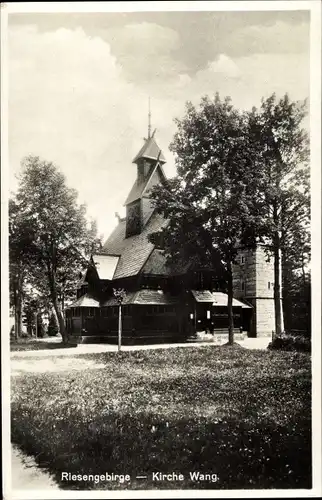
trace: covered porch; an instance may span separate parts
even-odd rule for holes
[[[203,332],[216,334],[227,333],[228,329],[228,314],[227,309],[228,299],[228,295],[222,292],[213,292],[209,290],[191,290],[192,299],[190,303],[189,313],[189,317],[192,327],[193,333]],[[234,330],[235,334],[244,332],[248,334],[250,326],[253,307],[250,305],[233,298],[233,305]]]
[[[99,323],[100,313],[100,304],[98,300],[88,294],[85,294],[68,307],[65,310],[65,324],[66,330],[69,335],[79,336],[98,335],[100,327]]]

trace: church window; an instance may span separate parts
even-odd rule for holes
[[[241,290],[244,291],[245,289],[245,283],[243,279],[241,282]]]

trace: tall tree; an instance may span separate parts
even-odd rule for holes
[[[33,240],[33,232],[24,219],[22,211],[17,203],[12,198],[9,201],[9,277],[10,299],[10,305],[14,308],[15,326],[15,338],[17,339],[21,336],[22,324],[22,308],[26,281],[28,273],[31,267],[32,258],[31,251],[31,244]]]
[[[296,232],[307,225],[309,218],[309,174],[308,165],[309,155],[308,134],[302,126],[303,120],[307,113],[306,103],[292,102],[286,94],[283,98],[278,100],[275,94],[263,101],[259,109],[254,108],[249,115],[249,138],[253,155],[253,164],[259,179],[259,194],[262,201],[262,233],[271,245],[274,261],[274,294],[275,316],[275,334],[280,334],[282,329],[281,293],[281,256],[283,248]]]
[[[234,343],[233,300],[233,288],[232,265],[236,258],[239,246],[244,243],[254,244],[258,219],[258,214],[254,198],[257,177],[247,154],[247,121],[245,116],[234,108],[229,98],[221,100],[218,93],[213,100],[207,97],[202,98],[199,108],[194,107],[191,103],[187,103],[185,118],[176,120],[177,130],[170,148],[174,153],[178,173],[176,178],[169,181],[166,186],[158,186],[153,189],[152,196],[157,212],[162,213],[169,222],[163,232],[164,247],[170,263],[180,262],[220,269],[226,279],[228,296],[229,344]]]
[[[67,340],[65,333],[64,319],[62,309],[62,296],[67,279],[77,274],[79,270],[87,265],[89,257],[97,241],[96,229],[95,225],[90,226],[86,218],[86,206],[77,204],[77,192],[66,185],[65,177],[53,163],[41,160],[34,156],[29,156],[22,161],[23,169],[18,190],[16,196],[16,201],[25,223],[33,235],[32,242],[29,246],[33,256],[34,269],[33,278],[38,288],[47,288],[57,317],[60,332],[64,341]]]
[[[293,225],[292,231],[283,231],[282,273],[283,307],[285,328],[287,331],[296,330],[302,330],[305,334],[310,334],[311,294],[311,281],[309,265],[311,252],[309,227],[303,224],[296,226]],[[284,228],[287,229],[287,224]]]

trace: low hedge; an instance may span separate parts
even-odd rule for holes
[[[311,342],[309,338],[302,336],[285,333],[275,337],[273,341],[268,345],[268,349],[273,350],[295,351],[304,352],[311,352]]]

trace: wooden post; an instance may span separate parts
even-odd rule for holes
[[[122,321],[121,302],[119,305],[119,310],[118,327],[118,351],[121,351],[122,333]]]

